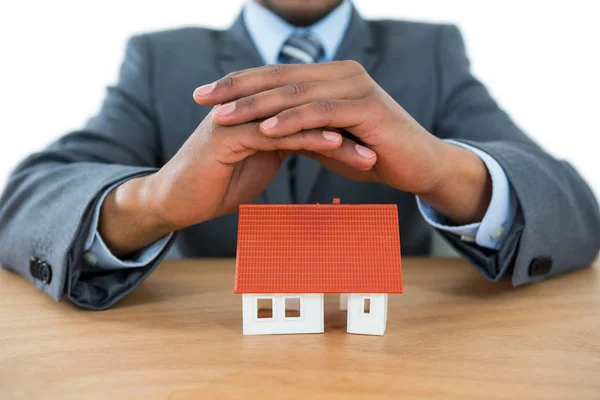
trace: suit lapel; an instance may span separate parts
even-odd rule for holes
[[[224,31],[221,37],[221,48],[217,59],[218,66],[224,75],[232,72],[265,65],[250,38],[241,14],[228,30]],[[370,73],[376,64],[376,54],[371,31],[368,24],[353,7],[351,18],[348,29],[336,55],[335,60],[354,60],[360,63]],[[304,156],[299,156],[297,167],[298,202],[303,203],[308,203],[315,184],[323,168],[319,162]],[[263,200],[272,203],[288,203],[290,191],[286,165],[284,163],[277,177],[266,190]]]
[[[376,51],[373,39],[373,34],[367,21],[363,19],[353,5],[351,20],[344,38],[334,59],[337,60],[354,60],[358,62],[370,73],[376,62]]]
[[[230,28],[222,33],[221,38],[220,49],[217,62],[219,67],[224,75],[237,71],[262,66],[264,64],[250,37],[244,24],[242,15],[241,13]]]

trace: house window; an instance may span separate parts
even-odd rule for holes
[[[368,315],[372,314],[371,313],[371,299],[369,298],[364,298],[363,301],[363,314]]]
[[[273,298],[257,298],[257,319],[273,319]]]
[[[285,297],[285,318],[301,318],[301,301],[300,297]]]

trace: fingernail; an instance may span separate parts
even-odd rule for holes
[[[367,159],[371,159],[376,156],[376,153],[370,149],[366,147],[356,144],[355,147],[357,152],[363,157]]]
[[[232,102],[220,106],[215,109],[215,113],[221,116],[225,116],[233,113],[235,109],[235,104],[236,103]]]
[[[197,88],[194,93],[196,93],[194,94],[201,97],[207,95],[213,91],[216,85],[214,82],[213,83],[205,85],[202,86]]]
[[[338,142],[341,138],[341,135],[338,133],[330,131],[324,131],[323,130],[322,135],[326,140],[334,142]]]
[[[265,130],[269,130],[276,126],[277,122],[278,122],[276,117],[272,117],[264,121],[260,124],[260,127]]]

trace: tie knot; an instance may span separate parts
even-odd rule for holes
[[[323,55],[323,47],[318,39],[309,33],[303,33],[294,35],[287,39],[282,48],[280,54],[280,63],[285,64],[308,64],[317,62]]]

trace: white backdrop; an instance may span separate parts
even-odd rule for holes
[[[549,0],[544,2],[516,0],[491,1],[455,0],[356,0],[355,4],[364,16],[372,18],[399,18],[458,23],[465,37],[475,73],[486,83],[497,100],[525,130],[555,156],[569,160],[577,167],[600,198],[600,167],[598,115],[600,88],[600,29],[594,0]],[[28,153],[38,150],[57,137],[80,126],[98,109],[106,85],[115,80],[126,40],[132,33],[189,25],[227,27],[238,13],[244,0],[171,0],[167,1],[133,0],[76,1],[72,0],[20,0],[2,3],[0,9],[0,187],[13,166]]]

